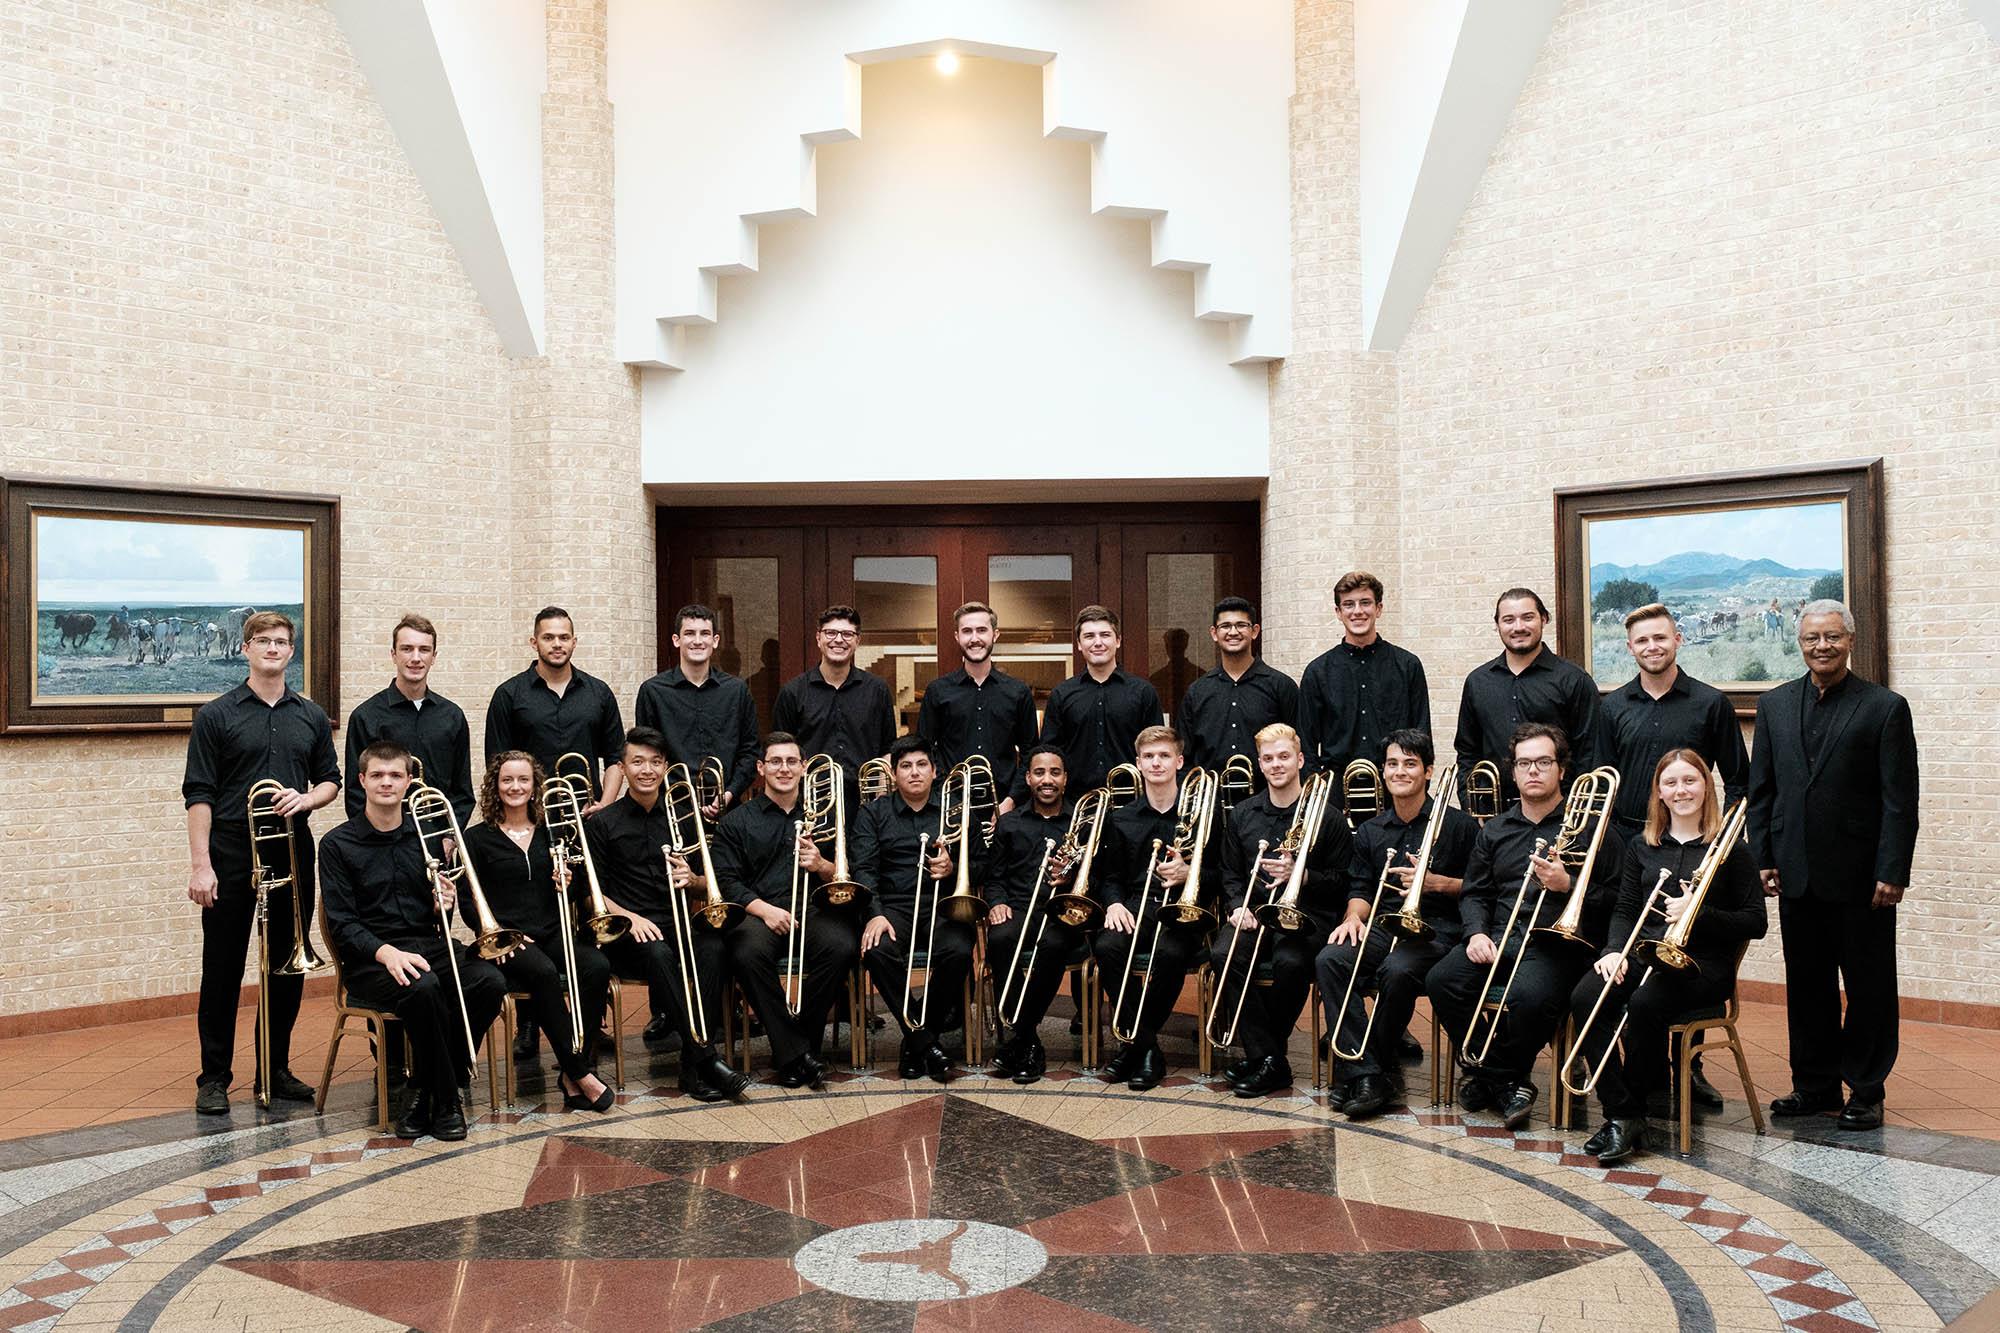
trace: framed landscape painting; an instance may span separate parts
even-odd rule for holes
[[[284,613],[299,627],[287,683],[336,713],[337,504],[332,498],[150,489],[116,484],[0,478],[0,528],[5,535],[4,581],[8,594],[0,698],[0,729],[11,733],[92,730],[168,729],[188,726],[198,706],[241,682],[248,673],[240,639],[245,618],[261,610]]]
[[[1877,459],[1826,466],[1556,490],[1558,627],[1561,645],[1607,691],[1635,676],[1622,619],[1637,606],[1662,602],[1672,611],[1683,638],[1677,661],[1686,672],[1728,693],[1740,713],[1749,714],[1763,690],[1804,673],[1796,640],[1799,612],[1807,602],[1827,597],[1845,602],[1860,622],[1853,666],[1865,678],[1884,682],[1887,664],[1882,558],[1881,462]]]

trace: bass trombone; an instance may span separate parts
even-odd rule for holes
[[[1215,913],[1199,904],[1202,887],[1201,873],[1217,804],[1219,783],[1215,774],[1198,766],[1186,775],[1179,796],[1176,827],[1169,851],[1187,865],[1187,875],[1177,894],[1163,892],[1148,950],[1149,963],[1138,993],[1137,1006],[1129,1026],[1119,1022],[1140,954],[1140,930],[1158,868],[1163,844],[1157,838],[1151,846],[1123,976],[1111,1019],[1112,1034],[1125,1043],[1136,1039],[1154,971],[1150,961],[1168,922],[1184,929],[1212,925]]]
[[[1232,810],[1236,803],[1254,794],[1256,772],[1254,762],[1247,756],[1237,752],[1229,756],[1221,772],[1219,791],[1221,804],[1225,813]]]
[[[1103,787],[1108,797],[1108,811],[1114,811],[1123,808],[1137,798],[1141,785],[1141,776],[1135,764],[1127,762],[1116,765],[1107,772]]]
[[[878,756],[862,761],[857,774],[857,787],[860,803],[864,805],[887,794],[894,786],[894,771],[887,757]]]
[[[1481,759],[1474,764],[1467,774],[1464,789],[1464,811],[1483,825],[1500,812],[1502,791],[1500,773],[1497,765],[1490,759]]]
[[[1257,924],[1251,927],[1233,926],[1229,946],[1215,984],[1215,992],[1204,1028],[1212,1046],[1232,1046],[1254,979],[1266,933],[1299,934],[1313,928],[1313,920],[1298,904],[1307,875],[1306,862],[1323,826],[1333,784],[1328,774],[1318,773],[1307,780],[1294,806],[1291,824],[1275,850],[1278,857],[1292,857],[1291,871],[1283,882],[1271,881],[1263,901],[1252,908],[1249,902],[1269,843],[1260,839],[1246,882],[1243,905],[1254,913]],[[1226,987],[1232,974],[1233,961],[1246,930],[1251,934],[1251,947],[1234,1006],[1230,1008],[1227,1026],[1217,1031],[1226,1003]]]
[[[297,876],[291,816],[278,814],[276,802],[288,789],[275,779],[266,778],[253,783],[245,798],[255,897],[254,917],[258,940],[259,988],[257,1015],[257,1099],[260,1107],[270,1107],[275,1069],[272,1058],[271,980],[278,976],[307,976],[324,968],[328,963],[312,951],[309,924],[303,913],[303,897]],[[273,959],[270,934],[270,896],[289,890],[292,903],[293,937],[282,960]]]
[[[462,881],[477,924],[473,948],[480,958],[490,961],[502,959],[519,950],[528,941],[522,932],[500,925],[491,910],[472,865],[464,850],[464,837],[448,798],[435,788],[423,787],[409,798],[409,810],[421,846],[443,928],[445,952],[450,966],[470,1063],[477,1065],[477,1047],[470,1021],[452,935],[454,916],[443,904],[442,889],[448,881],[455,887]]]
[[[1361,824],[1381,813],[1386,794],[1379,766],[1367,758],[1355,758],[1346,765],[1341,775],[1343,807],[1350,830],[1358,829]]]
[[[795,1018],[801,1014],[805,976],[806,939],[805,930],[808,912],[814,898],[827,908],[851,904],[862,887],[849,878],[844,825],[845,801],[844,773],[838,761],[822,753],[806,763],[800,789],[801,824],[794,839],[790,903],[793,926],[786,936],[785,970],[781,978],[786,990],[787,1011]],[[813,875],[802,867],[798,840],[805,839],[817,843],[830,831],[833,841],[833,880],[815,885],[811,883]]]
[[[588,914],[582,922],[600,948],[625,936],[631,929],[630,919],[611,910],[601,888],[585,834],[583,814],[584,798],[579,795],[576,784],[559,777],[546,780],[541,791],[544,816],[550,831],[552,856],[562,868],[561,878],[566,890],[573,881],[576,869],[582,869]]]
[[[1111,797],[1104,787],[1089,792],[1078,801],[1061,844],[1049,838],[1028,902],[1021,912],[1022,927],[996,1005],[998,1017],[1010,1028],[1016,1025],[1025,1002],[1026,978],[1033,972],[1051,915],[1066,928],[1083,929],[1094,923],[1102,907],[1090,894],[1090,876]],[[1042,899],[1044,885],[1052,887],[1074,867],[1075,879],[1067,893],[1050,893],[1045,904]],[[1040,906],[1042,912],[1030,946],[1028,926]]]

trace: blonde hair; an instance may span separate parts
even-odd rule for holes
[[[1265,726],[1256,732],[1254,738],[1255,745],[1261,750],[1263,746],[1281,741],[1290,743],[1295,750],[1301,750],[1300,738],[1297,732],[1290,724],[1275,722]]]

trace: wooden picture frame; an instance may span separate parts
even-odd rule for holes
[[[186,730],[200,705],[248,676],[238,643],[243,612],[282,609],[298,623],[298,648],[287,680],[338,718],[339,506],[338,497],[162,487],[92,480],[0,476],[0,586],[6,589],[6,613],[0,620],[0,732],[7,735]]]
[[[1554,611],[1562,650],[1609,690],[1631,679],[1637,670],[1624,646],[1624,601],[1662,601],[1674,610],[1685,637],[1679,662],[1693,676],[1726,691],[1740,716],[1750,716],[1764,690],[1805,672],[1796,641],[1796,607],[1812,596],[1827,595],[1831,579],[1858,622],[1853,668],[1867,679],[1887,684],[1882,461],[1878,458],[1828,464],[1557,489],[1554,495],[1558,604]]]

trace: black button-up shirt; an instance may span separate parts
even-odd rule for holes
[[[936,848],[940,809],[935,788],[923,807],[913,810],[897,790],[866,805],[853,823],[850,870],[854,879],[872,891],[872,901],[863,908],[868,914],[893,913],[908,919],[913,913],[918,886],[919,846],[926,860]],[[970,838],[970,883],[978,886],[984,879],[986,851],[983,839],[975,833]],[[954,864],[953,879],[941,884],[941,892],[949,895],[955,884],[957,868]],[[960,849],[955,841],[947,848],[956,862]],[[928,896],[931,882],[926,877],[921,887]],[[924,834],[930,835],[927,845],[922,842]]]
[[[1603,698],[1605,742],[1622,779],[1615,811],[1629,833],[1644,823],[1655,765],[1668,749],[1692,748],[1718,768],[1724,781],[1724,808],[1745,794],[1749,757],[1735,713],[1724,693],[1680,671],[1670,689],[1657,700],[1647,693],[1639,676]]]
[[[1039,741],[1059,747],[1065,754],[1069,791],[1079,795],[1103,784],[1110,768],[1135,759],[1135,739],[1142,729],[1163,723],[1160,701],[1151,683],[1120,668],[1100,683],[1087,670],[1062,682],[1052,691],[1044,715]]]
[[[345,740],[345,811],[350,818],[360,814],[366,803],[360,753],[380,740],[403,744],[421,764],[424,783],[445,793],[462,828],[471,823],[475,802],[471,773],[469,727],[462,708],[436,691],[428,691],[420,704],[408,699],[393,683],[357,706],[348,717]]]
[[[1258,842],[1267,842],[1265,857],[1275,856],[1297,813],[1297,800],[1280,808],[1274,804],[1267,788],[1232,808],[1222,846],[1223,918],[1247,901],[1254,910],[1269,899],[1270,881],[1258,868]],[[1325,930],[1330,930],[1346,900],[1347,871],[1353,856],[1352,837],[1338,807],[1330,804],[1318,834],[1305,855],[1306,873],[1297,905]]]
[[[415,823],[406,816],[398,828],[386,832],[376,829],[364,815],[354,817],[327,834],[320,845],[319,884],[330,940],[348,966],[370,962],[384,943],[403,948],[438,939],[442,928]]]
[[[671,891],[664,851],[672,842],[671,822],[665,800],[658,797],[649,811],[628,792],[585,821],[585,834],[602,893],[623,908],[661,923],[667,922]]]
[[[654,676],[639,687],[635,709],[635,726],[657,728],[666,738],[668,763],[684,763],[696,773],[704,756],[713,756],[723,764],[728,791],[738,800],[754,784],[759,753],[756,708],[747,684],[735,677],[713,669],[700,687],[691,683],[678,667]]]
[[[1137,915],[1153,857],[1152,843],[1158,839],[1162,858],[1173,844],[1178,825],[1177,804],[1164,811],[1154,810],[1142,787],[1136,798],[1109,816],[1100,844],[1099,858],[1093,870],[1100,899],[1108,906],[1119,903]],[[1213,899],[1221,883],[1221,862],[1226,831],[1219,810],[1203,860],[1201,899]],[[1157,905],[1162,899],[1162,887],[1155,875],[1150,900]]]
[[[1243,754],[1254,762],[1257,754],[1255,735],[1266,725],[1279,722],[1296,726],[1300,688],[1286,675],[1255,658],[1240,678],[1232,679],[1220,665],[1196,679],[1186,688],[1172,722],[1183,741],[1188,764],[1220,771],[1231,755]],[[1261,774],[1252,781],[1262,784]]]
[[[1018,806],[996,823],[987,870],[985,895],[990,905],[1008,905],[1017,912],[1025,911],[1040,875],[1048,839],[1060,846],[1069,828],[1071,811],[1067,804],[1056,816],[1042,817],[1032,805]]]
[[[1808,675],[1805,688],[1801,692],[1801,736],[1809,766],[1814,768],[1818,766],[1837,704],[1853,678],[1851,671],[1823,692]]]
[[[288,688],[276,704],[266,704],[246,682],[204,704],[196,714],[188,746],[182,791],[185,805],[209,804],[212,808],[211,840],[248,846],[246,802],[252,784],[267,777],[288,787],[305,793],[321,782],[339,783],[341,775],[328,717],[317,704]]]
[[[1509,669],[1505,652],[1471,671],[1464,681],[1454,746],[1462,776],[1480,759],[1490,759],[1500,770],[1503,795],[1515,793],[1509,751],[1514,731],[1525,722],[1553,724],[1565,731],[1571,747],[1567,773],[1578,776],[1595,766],[1601,692],[1585,671],[1544,646],[1518,676]]]
[[[893,698],[886,683],[870,672],[855,666],[838,689],[827,682],[817,665],[783,685],[773,708],[773,730],[791,733],[799,739],[805,759],[826,753],[841,763],[850,788],[857,781],[859,765],[867,759],[886,755],[897,734]]]
[[[496,919],[504,926],[524,931],[553,958],[560,959],[560,921],[556,904],[557,889],[551,842],[547,825],[536,824],[531,840],[525,848],[495,824],[482,822],[464,830],[470,862]]]
[[[1467,864],[1459,909],[1466,938],[1482,933],[1502,944],[1497,932],[1503,928],[1528,871],[1537,838],[1554,845],[1562,824],[1563,808],[1559,805],[1538,823],[1528,820],[1517,801],[1481,828]],[[1615,830],[1607,829],[1592,872],[1580,929],[1592,940],[1601,942],[1605,937],[1624,862],[1624,841]],[[1569,902],[1566,894],[1548,893],[1538,919],[1528,920],[1541,886],[1528,879],[1528,892],[1515,927],[1514,943],[1520,941],[1523,927],[1551,924]],[[1565,862],[1574,884],[1587,843],[1580,843]]]
[[[1393,850],[1395,865],[1404,866],[1420,853],[1423,836],[1435,803],[1427,798],[1415,819],[1407,823],[1398,817],[1393,802],[1380,814],[1367,821],[1356,831],[1348,888],[1348,898],[1372,903],[1387,855]],[[1432,850],[1429,871],[1463,881],[1481,825],[1459,808],[1448,806]],[[1419,904],[1420,914],[1442,933],[1456,940],[1461,928],[1459,900],[1455,895],[1424,893]],[[1380,911],[1398,911],[1402,896],[1398,880],[1390,878]]]
[[[1018,802],[1027,795],[1020,759],[1036,743],[1037,723],[1031,687],[995,667],[982,684],[974,683],[963,668],[940,677],[925,689],[915,731],[936,746],[935,762],[941,774],[974,753],[985,756],[992,765],[996,789],[1003,798],[1011,793]]]
[[[1688,949],[1708,968],[1730,968],[1740,943],[1764,937],[1768,929],[1767,908],[1750,851],[1740,842],[1723,862],[1704,899],[1689,936]],[[1666,869],[1670,876],[1665,886],[1670,895],[1679,893],[1682,881],[1691,879],[1710,846],[1702,839],[1681,843],[1668,832],[1656,848],[1637,836],[1628,841],[1617,901],[1603,947],[1605,954],[1615,953],[1624,944],[1647,898],[1659,882],[1659,871]],[[1659,913],[1649,914],[1639,936],[1645,939],[1662,939],[1667,925]]]
[[[1309,771],[1330,771],[1337,776],[1357,757],[1381,764],[1388,733],[1409,727],[1431,734],[1431,721],[1427,678],[1420,658],[1380,637],[1364,647],[1341,640],[1306,667],[1300,688],[1297,724]]]
[[[721,891],[732,901],[747,905],[762,900],[787,911],[793,910],[791,897],[797,835],[803,816],[803,803],[796,803],[789,813],[777,806],[765,793],[725,813],[709,843]],[[813,878],[814,887],[823,881]]]
[[[484,753],[488,759],[507,750],[521,750],[535,757],[550,777],[554,775],[556,759],[565,754],[575,752],[593,760],[593,791],[597,783],[596,761],[613,764],[622,757],[624,730],[617,698],[605,682],[572,666],[570,683],[559,696],[532,667],[502,682],[493,693],[485,723]]]

